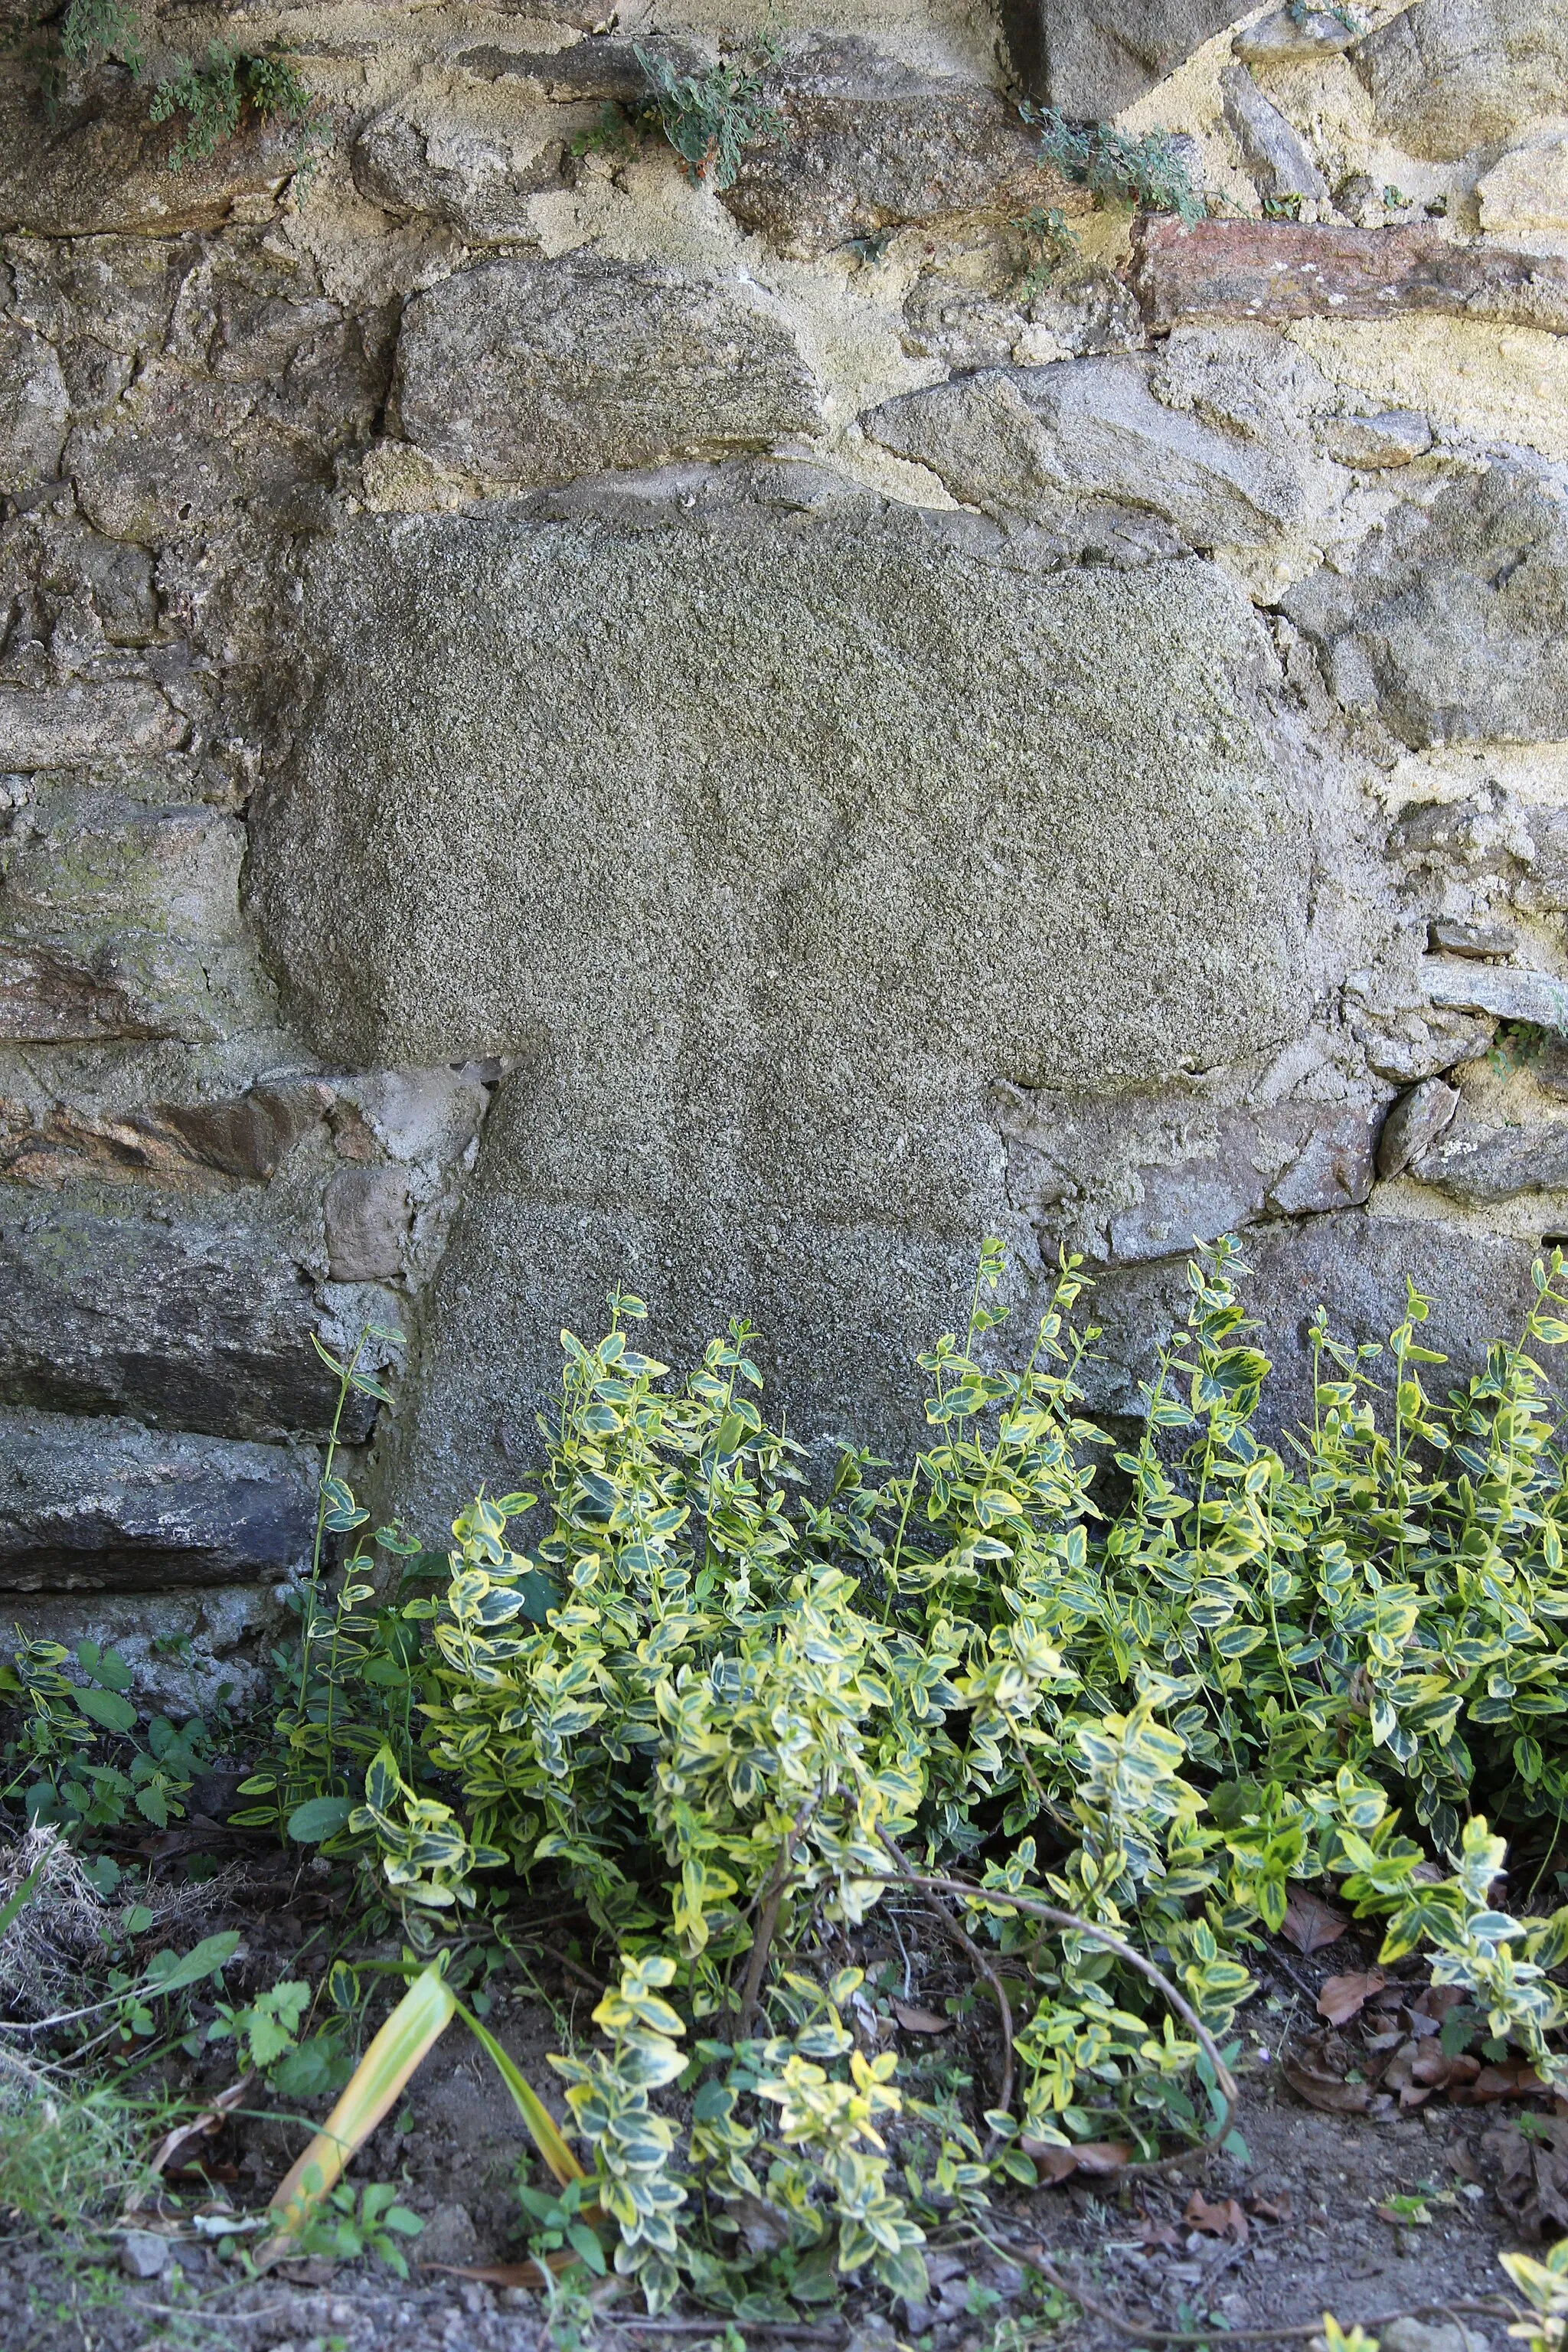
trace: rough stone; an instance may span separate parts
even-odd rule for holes
[[[270,772],[253,812],[252,902],[295,1012],[325,1059],[385,1067],[513,1050],[424,1321],[419,1370],[399,1415],[401,1494],[429,1516],[532,1439],[532,1412],[556,1388],[556,1331],[594,1320],[606,1280],[637,1275],[667,1354],[745,1310],[771,1335],[793,1415],[813,1430],[901,1407],[910,1350],[959,1299],[975,1238],[1000,1212],[1001,1157],[984,1094],[992,1073],[1112,1084],[1291,1034],[1304,1016],[1303,813],[1280,787],[1305,771],[1257,689],[1268,672],[1263,638],[1237,592],[1208,566],[1057,572],[983,527],[853,499],[813,511],[741,504],[687,513],[675,499],[633,510],[361,522],[312,558],[293,648],[313,665],[289,690],[294,753]]]
[[[1509,151],[1477,183],[1481,227],[1487,234],[1509,236],[1568,235],[1568,133],[1534,139]]]
[[[1556,740],[1568,735],[1568,672],[1560,656],[1568,624],[1568,509],[1544,477],[1521,465],[1501,464],[1450,480],[1426,504],[1403,503],[1339,571],[1326,566],[1301,582],[1284,600],[1285,611],[1315,644],[1329,688],[1349,711],[1377,712],[1399,739],[1415,748],[1452,742]]]
[[[1528,913],[1558,913],[1568,910],[1568,808],[1540,806],[1519,810],[1518,855],[1527,870],[1510,894],[1521,911]]]
[[[60,1592],[87,1590],[141,1590],[235,1581],[277,1581],[309,1563],[313,1535],[314,1493],[310,1464],[284,1448],[185,1434],[157,1434],[128,1420],[0,1413],[0,1586],[10,1591]]]
[[[552,259],[512,255],[455,274],[407,305],[398,347],[396,396],[405,436],[450,464],[508,483],[559,482],[581,474],[655,465],[669,458],[756,447],[820,430],[820,395],[786,321],[758,289],[742,280],[720,281],[649,262],[622,262],[581,251]]]
[[[1293,197],[1314,202],[1327,202],[1329,187],[1302,138],[1258,89],[1245,65],[1237,64],[1225,69],[1220,80],[1225,119],[1237,140],[1244,163],[1261,197],[1277,200]]]
[[[176,2266],[176,2258],[173,2245],[167,2239],[152,2231],[128,2230],[121,2236],[121,2268],[128,2277],[139,2280],[159,2279]]]
[[[219,1436],[270,1439],[325,1433],[336,1402],[335,1386],[310,1346],[315,1319],[310,1286],[279,1248],[276,1234],[227,1215],[148,1215],[50,1202],[0,1187],[0,1405],[75,1413],[128,1413],[158,1428]],[[349,1419],[360,1436],[369,1425],[362,1400],[351,1399]]]
[[[1434,439],[1428,420],[1417,412],[1403,410],[1331,419],[1325,426],[1322,438],[1328,453],[1338,464],[1363,470],[1397,469],[1429,451]]]
[[[1334,1336],[1356,1343],[1385,1340],[1406,1313],[1406,1276],[1434,1303],[1422,1341],[1447,1356],[1438,1379],[1447,1386],[1483,1368],[1490,1343],[1521,1328],[1535,1297],[1530,1269],[1537,1250],[1532,1244],[1481,1234],[1444,1222],[1388,1218],[1353,1210],[1294,1223],[1256,1226],[1247,1236],[1243,1255],[1253,1276],[1240,1286],[1243,1304],[1262,1326],[1261,1344],[1275,1366],[1264,1395],[1261,1423],[1273,1429],[1309,1426],[1312,1417],[1312,1360],[1307,1329],[1325,1303]],[[1150,1378],[1162,1348],[1184,1327],[1191,1298],[1179,1259],[1109,1270],[1097,1277],[1093,1314],[1104,1335],[1084,1373],[1091,1411],[1139,1419],[1143,1409],[1138,1383]]]
[[[1435,950],[1481,960],[1506,960],[1516,951],[1520,944],[1518,932],[1507,925],[1482,924],[1458,919],[1436,919],[1429,926],[1429,946]]]
[[[489,1101],[486,1087],[471,1068],[382,1071],[345,1087],[384,1149],[397,1161],[448,1165],[460,1160],[479,1130]]]
[[[563,142],[518,140],[487,134],[466,122],[439,123],[392,111],[371,121],[355,142],[351,159],[355,184],[365,196],[396,216],[422,215],[451,229],[472,246],[504,240],[538,242],[529,208],[534,195],[562,186]]]
[[[398,1171],[382,1167],[351,1167],[341,1170],[328,1185],[323,1202],[330,1270],[335,1281],[358,1282],[395,1277],[401,1272],[408,1220],[408,1180]]]
[[[1163,332],[1180,320],[1198,317],[1279,323],[1315,318],[1352,320],[1434,314],[1568,334],[1568,260],[1492,247],[1457,244],[1426,226],[1371,228],[1215,217],[1187,226],[1170,215],[1143,214],[1134,224],[1131,281],[1152,332]]]
[[[987,371],[892,399],[861,418],[867,436],[932,468],[955,498],[988,512],[1050,522],[1091,498],[1157,514],[1175,529],[1188,546],[1253,545],[1266,541],[1305,509],[1302,480],[1282,458],[1163,404],[1150,392],[1148,362],[1109,355],[1031,369]]]
[[[16,1040],[115,1034],[184,1036],[194,1042],[214,1039],[265,1013],[259,979],[237,905],[245,835],[236,820],[205,805],[156,807],[108,790],[64,782],[36,793],[24,813],[26,823],[0,844],[0,1021]]]
[[[1432,1002],[1436,1006],[1472,1012],[1568,1033],[1568,982],[1540,971],[1443,957],[1427,957],[1423,961],[1423,978]]]
[[[102,972],[47,951],[20,947],[0,938],[0,1043],[89,1044],[113,1039],[142,1040],[179,1034],[178,1026],[138,1002],[132,990],[109,970]]]
[[[173,749],[184,740],[187,723],[155,688],[142,684],[76,684],[49,688],[0,688],[0,766],[20,771],[61,767],[97,761],[117,761],[124,758]]]
[[[42,121],[29,76],[10,74],[0,84],[0,228],[53,237],[116,235],[170,236],[187,230],[218,228],[238,199],[277,195],[296,167],[297,134],[286,124],[268,126],[250,117],[235,138],[176,173],[168,169],[168,154],[179,132],[176,125],[153,126],[148,120],[147,93],[119,68],[105,68],[48,122]]]
[[[784,127],[781,136],[746,150],[735,182],[721,199],[739,222],[792,257],[810,258],[909,225],[928,227],[989,208],[1025,214],[1033,205],[1061,201],[1066,191],[1058,176],[1038,165],[1038,140],[1000,94],[974,84],[920,73],[853,39],[816,43],[788,54],[770,81],[769,97]]]
[[[1419,1181],[1470,1206],[1492,1205],[1528,1193],[1568,1192],[1568,1119],[1488,1129],[1456,1122],[1438,1141],[1412,1161],[1409,1172]]]
[[[1417,0],[1355,44],[1351,56],[1372,97],[1376,128],[1411,155],[1440,161],[1456,160],[1476,148],[1507,140],[1529,117],[1560,112],[1568,69],[1568,20],[1560,7],[1539,0]]]
[[[1512,879],[1539,856],[1538,838],[1552,813],[1524,810],[1513,798],[1489,785],[1476,793],[1456,800],[1408,804],[1400,814],[1391,835],[1391,846],[1419,868],[1477,884]]]
[[[1287,5],[1237,31],[1232,44],[1233,53],[1247,65],[1262,69],[1316,61],[1346,50],[1357,37],[1355,27],[1332,13],[1304,6],[1294,10]]]
[[[1458,1090],[1435,1078],[1425,1081],[1402,1097],[1385,1118],[1378,1141],[1376,1160],[1377,1174],[1386,1180],[1395,1177],[1423,1154],[1451,1124],[1462,1099]]]
[[[331,1089],[311,1079],[296,1082],[258,1085],[238,1098],[163,1106],[162,1116],[196,1159],[237,1179],[269,1179],[295,1143],[320,1125],[333,1099]]]
[[[1266,1214],[1324,1213],[1361,1204],[1370,1194],[1373,1178],[1373,1118],[1365,1109],[1288,1110],[1257,1118],[1237,1117],[1221,1123],[1213,1150],[1166,1167],[1144,1166],[1137,1171],[1142,1201],[1110,1219],[1110,1259],[1119,1264],[1166,1257],[1252,1224]]]
[[[68,413],[68,398],[58,355],[50,344],[23,326],[0,322],[0,491],[15,493],[57,477]]]
[[[525,82],[542,97],[560,102],[589,100],[631,108],[647,99],[649,81],[636,53],[640,46],[679,75],[702,74],[713,59],[689,42],[655,34],[643,40],[600,37],[552,50],[518,49],[489,42],[457,53],[453,63],[463,71],[485,81],[511,80]]]
[[[79,1178],[123,1179],[131,1175],[184,1190],[222,1181],[190,1154],[176,1129],[153,1110],[134,1109],[122,1116],[100,1116],[58,1101],[46,1109],[0,1098],[0,1175],[45,1189],[57,1189]]]
[[[1016,13],[1037,13],[1039,68],[1045,96],[1071,119],[1107,120],[1129,106],[1200,47],[1248,10],[1242,0],[1142,0],[1134,7],[1125,0],[1026,0]],[[1021,28],[1010,40],[1016,56],[1027,54],[1028,40]]]

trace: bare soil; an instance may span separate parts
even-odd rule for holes
[[[1154,2179],[1074,2178],[1061,2187],[995,2195],[987,2225],[996,2248],[933,2240],[931,2301],[912,2311],[873,2291],[805,2315],[798,2328],[741,2328],[749,2346],[831,2345],[850,2352],[989,2352],[1003,2322],[1023,2323],[1000,2343],[1052,2345],[1061,2352],[1124,2352],[1172,2330],[1214,2340],[1231,2331],[1307,2328],[1331,2310],[1343,2326],[1417,2314],[1436,2327],[1478,2303],[1493,2308],[1465,2316],[1476,2342],[1508,2352],[1500,2250],[1556,2235],[1547,2154],[1519,2127],[1525,2113],[1553,2127],[1545,2102],[1432,2094],[1412,2106],[1373,2089],[1369,2114],[1322,2113],[1304,2105],[1281,2073],[1281,2057],[1321,2028],[1314,1998],[1326,1977],[1371,1963],[1352,1933],[1308,1959],[1281,1947],[1260,1966],[1261,1990],[1243,2012],[1241,2128],[1251,2161],[1209,2153]],[[206,2179],[179,2179],[150,2224],[168,2241],[162,2276],[127,2276],[121,2237],[13,2234],[0,2244],[0,2352],[134,2352],[152,2345],[230,2352],[531,2352],[552,2341],[540,2302],[454,2273],[523,2257],[513,2185],[531,2149],[516,2110],[487,2059],[454,2024],[356,2163],[353,2178],[397,2182],[402,2200],[426,2219],[406,2285],[376,2263],[297,2265],[248,2283],[194,2235],[189,2216],[205,2202],[258,2211],[305,2139],[310,2116],[242,2115],[205,2147]],[[249,1986],[321,1969],[344,1922],[346,1890],[261,1860],[231,1906],[210,1922],[243,1929]],[[560,1920],[538,1923],[537,1991],[498,1993],[489,2022],[527,2075],[558,2106],[546,2058],[569,2032],[590,2034],[592,1952],[573,1965]],[[724,2341],[724,2322],[686,2310],[652,2323],[619,2298],[603,2305],[598,2341],[637,2347]],[[997,2056],[994,2011],[979,2009],[940,2038],[942,2055],[989,2084]],[[1027,2258],[1037,2253],[1107,2313],[1056,2322]],[[216,2093],[233,2077],[233,2055],[220,2043],[183,2078],[187,2094]],[[917,1996],[940,2000],[946,1958],[922,1951]],[[1400,2352],[1462,2352],[1460,2342],[1400,2337]],[[918,2062],[939,2038],[900,2034],[900,2047]],[[1392,2203],[1419,2198],[1427,2219]],[[1348,2027],[1348,2058],[1363,2055]]]

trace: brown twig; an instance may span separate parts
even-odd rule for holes
[[[998,2004],[1004,2044],[1003,2074],[996,2106],[1001,2111],[1010,2111],[1016,2074],[1011,2008],[1002,1979],[984,1952],[943,1904],[930,1890],[921,1888],[921,1902],[991,1988]],[[913,1883],[916,1875],[894,1840],[885,1832],[879,1829],[878,1835],[904,1877]],[[1000,2135],[991,2134],[990,2147],[995,2146]]]
[[[1063,1929],[1082,1934],[1106,1947],[1155,1986],[1194,2033],[1212,2070],[1226,2110],[1210,2139],[1161,2158],[1130,2164],[1118,2168],[1118,2180],[1152,2177],[1171,2171],[1209,2151],[1231,2128],[1239,2095],[1236,2083],[1211,2032],[1185,1997],[1154,1963],[1113,1932],[1068,1911],[1013,1894],[944,1876],[927,1876],[912,1873],[876,1882],[887,1885],[909,1885],[1005,1906]]]
[[[602,1999],[609,1988],[589,1970],[553,1946],[540,1939],[539,1948],[564,1972],[573,1977]]]
[[[809,1802],[795,1819],[761,1895],[759,1915],[742,1993],[735,2034],[737,2042],[748,2039],[761,1992],[763,1979],[781,1904],[789,1880],[795,1847],[815,1808]]]

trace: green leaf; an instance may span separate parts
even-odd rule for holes
[[[337,1796],[321,1796],[304,1801],[289,1814],[287,1825],[288,1834],[298,1843],[319,1843],[345,1827],[353,1806],[352,1799]]]
[[[134,1706],[116,1692],[94,1687],[78,1689],[73,1695],[75,1703],[89,1718],[108,1730],[123,1736],[135,1728],[138,1712]]]

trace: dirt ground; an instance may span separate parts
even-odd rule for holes
[[[1468,2317],[1475,2351],[1507,2352],[1501,2249],[1557,2236],[1553,2134],[1559,2128],[1545,2103],[1441,2091],[1403,2108],[1396,2094],[1364,2088],[1367,2114],[1321,2113],[1304,2104],[1281,2070],[1321,2027],[1314,2001],[1324,1979],[1371,1964],[1352,1933],[1308,1958],[1282,1948],[1261,1964],[1262,1989],[1243,2012],[1240,2126],[1251,2161],[1210,2154],[1155,2179],[1074,2178],[1062,2187],[995,2194],[985,2225],[995,2247],[932,2238],[930,2302],[911,2309],[875,2292],[850,2296],[842,2313],[815,2309],[795,2327],[741,2327],[748,2346],[831,2345],[850,2352],[1018,2352],[1033,2343],[1072,2352],[1123,2352],[1171,2330],[1213,2339],[1234,2330],[1300,2327],[1331,2311],[1343,2326],[1424,2312],[1433,2326],[1468,2303],[1494,2308]],[[115,2236],[73,2244],[14,2233],[0,2248],[0,2352],[136,2352],[149,2345],[232,2352],[398,2352],[401,2347],[525,2352],[552,2341],[539,2301],[521,2290],[455,2276],[452,2271],[522,2258],[513,2184],[530,2147],[515,2108],[486,2057],[455,2023],[354,2166],[355,2178],[396,2182],[402,2200],[426,2219],[405,2286],[376,2263],[303,2266],[247,2283],[194,2235],[188,2217],[205,2201],[258,2210],[303,2142],[307,2120],[255,2115],[233,2121],[207,2148],[208,2183],[177,2184],[150,2237],[125,2250]],[[250,1981],[270,1983],[290,1961],[305,1974],[324,1965],[342,1890],[262,1873],[215,1923],[243,1927]],[[545,2057],[571,2030],[586,2036],[595,1995],[542,1931],[534,1994],[498,1994],[489,2022],[530,2079],[555,2101]],[[724,2322],[683,2311],[654,2323],[612,2296],[595,2323],[602,2346],[726,2343]],[[994,2030],[977,2014],[942,2036],[943,2059],[973,2067],[983,2083],[995,2057]],[[1121,2322],[1088,2311],[1069,2324],[1023,2259],[1036,2252]],[[1347,2028],[1339,2059],[1363,2081],[1376,2067],[1354,2035],[1384,2031],[1388,2006]],[[234,2072],[220,2045],[188,2086],[216,2093]],[[1457,2337],[1430,2343],[1406,2330],[1393,2352],[1465,2352]],[[932,1960],[921,1997],[941,1993],[942,1963]],[[908,2034],[900,2043],[917,2063],[926,2052]],[[160,2274],[128,2276],[133,2260]]]

